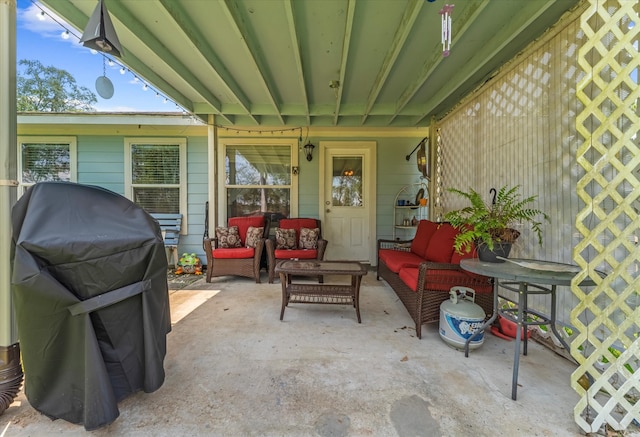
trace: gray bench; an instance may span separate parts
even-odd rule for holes
[[[152,213],[151,216],[159,223],[164,241],[165,246],[170,252],[169,260],[173,257],[174,266],[177,270],[179,257],[177,248],[178,246],[180,234],[182,218],[182,214],[156,213]]]

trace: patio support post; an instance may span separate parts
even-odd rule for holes
[[[11,297],[11,267],[10,260],[11,238],[11,209],[17,198],[17,157],[16,153],[17,129],[16,100],[16,13],[17,5],[16,0],[0,0],[0,415],[4,412],[13,401],[20,388],[23,376],[21,364],[16,322]]]
[[[217,183],[218,179],[218,170],[217,163],[218,143],[217,128],[215,125],[215,117],[212,113],[207,116],[207,142],[209,178],[208,182],[209,218],[209,229],[215,229],[219,222],[218,217],[219,209],[218,202],[219,196]],[[206,266],[209,268],[212,266]]]

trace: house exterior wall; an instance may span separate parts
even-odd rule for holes
[[[187,216],[184,222],[185,233],[180,238],[179,253],[195,253],[205,260],[202,241],[205,230],[205,217],[206,203],[215,187],[208,187],[209,174],[206,126],[181,125],[182,116],[163,116],[158,119],[144,115],[129,114],[104,116],[105,124],[87,123],[86,118],[102,119],[101,114],[84,114],[76,116],[66,114],[58,116],[20,115],[18,121],[18,133],[21,137],[36,136],[43,137],[57,135],[75,136],[77,140],[78,183],[103,187],[121,195],[125,195],[124,158],[126,137],[187,138]],[[393,204],[396,193],[405,185],[419,181],[415,152],[409,162],[405,158],[426,134],[427,129],[380,129],[342,128],[310,130],[309,140],[316,143],[321,140],[344,141],[375,140],[377,145],[377,226],[375,238],[391,238],[393,230]],[[300,146],[298,186],[298,216],[319,217],[318,205],[319,185],[319,160],[316,152],[312,161],[307,161]],[[229,137],[237,138],[242,136],[224,129],[219,135],[219,140]],[[248,141],[260,142],[259,135],[245,135]],[[209,237],[215,234],[214,229],[209,229]],[[210,215],[214,213],[211,205]]]
[[[77,139],[78,149],[78,183],[103,187],[125,196],[124,175],[124,144],[125,136],[117,135],[79,135]],[[181,237],[179,249],[182,252],[195,252],[202,255],[202,238],[204,231],[205,206],[207,195],[207,160],[206,137],[198,136],[189,136],[187,140],[187,216],[184,221],[184,227],[187,233]]]

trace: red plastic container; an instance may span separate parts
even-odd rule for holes
[[[517,323],[501,315],[499,317],[499,325],[501,333],[507,336],[512,338],[516,338],[517,330]],[[526,328],[522,327],[521,339],[523,339],[525,334],[525,329]],[[527,338],[531,338],[531,332],[527,330]]]

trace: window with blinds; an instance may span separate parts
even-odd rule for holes
[[[186,203],[186,191],[185,187],[186,179],[186,160],[185,156],[186,142],[182,140],[138,140],[132,139],[127,141],[128,153],[126,183],[131,199],[150,213],[182,213],[182,205]]]
[[[74,137],[18,137],[18,160],[20,184],[23,190],[39,182],[62,181],[76,181],[75,168],[76,141]]]

